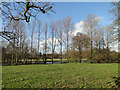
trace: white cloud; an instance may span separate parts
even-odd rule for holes
[[[75,25],[75,29],[71,32],[71,35],[75,36],[78,32],[83,33],[84,33],[83,27],[84,21],[79,21],[81,22],[77,22]]]
[[[104,17],[100,17],[98,16],[94,18],[96,19],[94,20],[99,20],[103,18]]]
[[[85,32],[83,28],[84,21],[79,21],[81,22],[77,22],[75,25],[75,29],[71,32],[69,33],[74,36],[79,32],[81,33],[85,33]],[[100,17],[98,16],[94,19],[99,20],[104,18],[105,17]]]
[[[114,44],[111,49],[111,51],[115,51],[118,52],[118,43],[116,44]]]
[[[53,39],[54,43],[53,44],[56,45],[60,44],[59,43],[57,38],[55,38]],[[53,38],[49,38],[47,41],[47,42],[52,44],[52,39]]]
[[[47,40],[47,45],[51,46],[50,45],[51,43],[52,45],[52,40],[53,39],[49,38]],[[40,43],[40,47],[43,48],[45,43],[45,40],[42,40]],[[54,45],[58,45],[59,43],[57,38],[54,38],[54,44],[53,42]]]

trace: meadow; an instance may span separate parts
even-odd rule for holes
[[[118,77],[118,64],[113,63],[105,64],[99,64],[81,63],[70,63],[66,64],[44,64],[46,65],[40,64],[27,65],[9,66],[2,66],[2,88],[115,88],[119,87],[116,85],[116,77]]]

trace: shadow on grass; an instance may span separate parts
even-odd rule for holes
[[[115,79],[115,83],[119,88],[120,86],[120,77],[113,77],[114,81]]]

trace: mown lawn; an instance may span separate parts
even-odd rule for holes
[[[80,63],[82,64],[76,63],[70,63],[68,64],[57,64],[35,65],[28,65],[10,66],[3,66],[2,69],[2,87],[5,88],[45,88],[63,88],[67,87],[72,88],[115,88],[113,87],[117,88],[114,77],[118,77],[118,64],[94,64]]]

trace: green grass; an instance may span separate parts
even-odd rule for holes
[[[72,88],[111,88],[116,87],[117,89],[117,85],[115,83],[115,79],[112,78],[114,77],[118,77],[118,64],[92,64],[80,63],[82,64],[76,63],[70,63],[68,64],[57,64],[35,65],[28,65],[10,66],[3,66],[2,69],[2,87],[5,88],[45,88],[63,88],[67,87]]]

